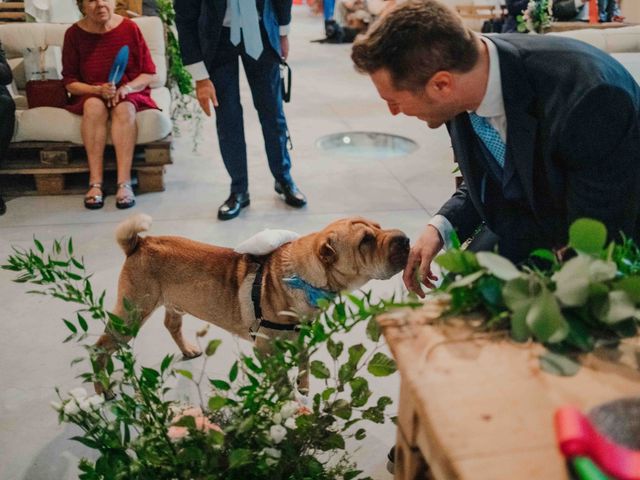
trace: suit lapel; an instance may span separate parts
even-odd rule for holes
[[[507,120],[507,149],[513,162],[528,201],[535,215],[536,212],[533,188],[533,176],[534,158],[538,120],[532,113],[534,94],[529,84],[522,60],[518,51],[513,45],[502,39],[492,36],[489,41],[494,42],[498,49],[504,103]]]

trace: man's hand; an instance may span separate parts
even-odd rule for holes
[[[218,107],[218,102],[215,88],[213,84],[210,79],[204,79],[196,81],[196,96],[199,103],[201,107],[207,116],[211,117],[211,111],[210,102],[213,102],[214,107]]]
[[[288,36],[280,36],[280,40],[281,52],[282,58],[286,61],[288,57],[289,53],[289,41]]]
[[[411,249],[403,275],[403,280],[408,290],[417,294],[419,297],[424,298],[425,294],[421,287],[420,281],[428,288],[435,288],[433,281],[438,279],[431,271],[431,263],[433,259],[443,246],[444,243],[437,229],[431,225],[428,225]]]

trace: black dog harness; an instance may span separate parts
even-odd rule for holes
[[[273,330],[284,331],[299,331],[299,325],[293,324],[283,324],[271,322],[263,317],[260,301],[261,297],[263,273],[264,262],[260,260],[253,283],[251,293],[251,298],[253,305],[257,325],[254,324],[254,327],[250,328],[250,334],[254,342],[258,332],[262,327]]]

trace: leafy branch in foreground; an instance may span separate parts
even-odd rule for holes
[[[543,368],[562,374],[575,373],[576,364],[557,354],[565,355],[592,351],[597,345],[615,345],[623,338],[637,335],[640,318],[640,249],[631,239],[625,238],[619,243],[606,243],[607,231],[603,224],[594,220],[580,218],[570,227],[569,246],[577,255],[565,262],[559,262],[550,250],[536,250],[531,257],[544,260],[550,267],[543,269],[526,266],[519,269],[505,258],[490,252],[475,253],[455,248],[437,257],[435,261],[450,274],[439,289],[451,295],[451,314],[479,310],[486,313],[489,319],[486,326],[497,328],[509,328],[511,337],[520,343],[532,339],[545,344],[553,353],[541,359]]]
[[[390,375],[396,371],[395,362],[380,350],[380,331],[374,316],[389,309],[408,305],[394,300],[373,300],[370,291],[359,295],[340,296],[333,302],[324,304],[318,319],[302,322],[298,337],[292,340],[278,339],[273,343],[271,355],[239,354],[224,378],[207,378],[206,363],[219,351],[220,339],[206,342],[204,359],[199,374],[177,366],[173,355],[166,355],[156,368],[139,365],[130,347],[121,342],[103,371],[97,364],[95,347],[84,344],[92,370],[79,375],[86,382],[98,381],[118,395],[106,404],[100,395],[89,396],[82,387],[60,396],[54,406],[61,421],[77,425],[84,433],[72,438],[97,452],[97,460],[81,459],[79,466],[81,479],[244,479],[346,479],[361,478],[362,473],[349,459],[347,441],[360,441],[366,437],[366,422],[384,423],[388,418],[387,409],[392,402],[389,397],[375,395],[369,384],[370,378]],[[17,281],[38,286],[31,293],[47,295],[78,306],[75,320],[64,320],[66,327],[80,343],[91,329],[87,319],[96,321],[119,335],[136,337],[138,324],[127,324],[104,308],[105,291],[96,296],[83,261],[74,257],[72,241],[54,241],[52,251],[46,254],[43,244],[34,238],[35,248],[28,250],[16,249],[3,268],[18,273]],[[301,398],[294,387],[300,368],[308,359],[310,374],[324,385],[309,401]],[[174,388],[179,377],[194,383],[199,396],[189,404],[200,403],[197,408],[177,401],[181,393]],[[348,345],[340,338],[360,325],[366,330],[366,342]],[[197,333],[198,345],[208,332],[206,328]],[[135,306],[125,303],[128,312],[135,312]]]

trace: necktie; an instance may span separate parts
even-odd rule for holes
[[[241,30],[245,51],[248,55],[257,60],[262,52],[263,46],[260,31],[259,18],[255,0],[228,0],[228,4],[231,13],[230,20],[230,40],[232,44],[237,46],[241,40]]]
[[[506,145],[502,140],[499,134],[493,126],[488,122],[487,118],[479,116],[472,111],[469,116],[472,126],[477,135],[482,141],[486,147],[491,153],[501,168],[504,168],[505,162]]]

